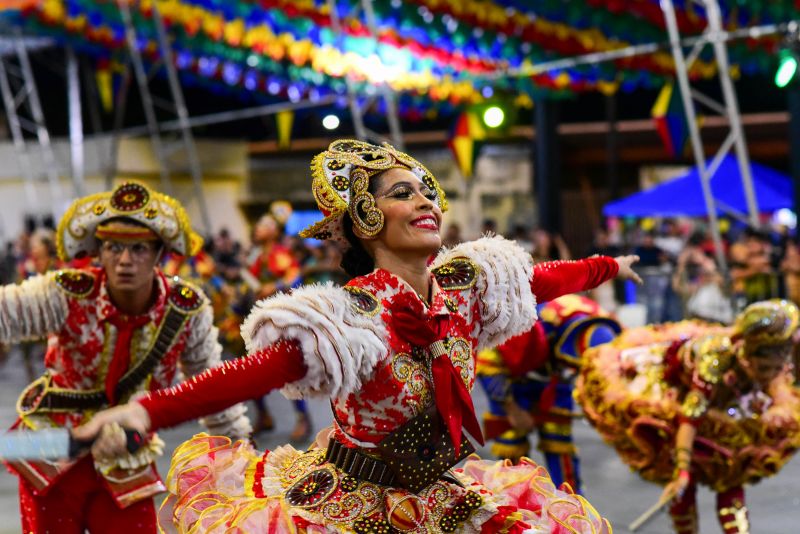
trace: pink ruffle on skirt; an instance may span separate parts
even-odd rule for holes
[[[390,532],[400,528],[412,533],[429,532],[599,534],[612,532],[610,526],[583,497],[573,494],[569,487],[556,488],[544,468],[527,459],[516,465],[471,457],[454,474],[464,487],[444,481],[437,482],[416,495],[399,488],[389,488],[355,480],[325,461],[323,448],[301,453],[288,445],[262,454],[243,441],[232,443],[227,438],[198,434],[175,450],[167,482],[169,494],[161,507],[159,520],[162,532],[198,533],[267,533]]]

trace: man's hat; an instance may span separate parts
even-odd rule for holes
[[[155,191],[138,182],[124,182],[111,191],[91,195],[75,200],[60,221],[57,230],[57,245],[59,256],[63,261],[98,254],[98,238],[107,239],[147,240],[156,237],[163,242],[166,248],[184,256],[193,256],[202,248],[203,239],[192,230],[190,220],[183,207],[176,199]],[[130,220],[148,229],[140,233],[129,229],[125,232],[113,224],[108,223],[115,219]]]

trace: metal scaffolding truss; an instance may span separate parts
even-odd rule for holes
[[[708,26],[686,55],[682,44],[672,0],[661,0],[661,7],[664,14],[676,69],[676,75],[684,107],[695,164],[699,172],[718,262],[724,274],[728,271],[717,219],[717,204],[712,194],[710,182],[725,155],[733,149],[736,155],[748,208],[747,216],[734,212],[727,207],[721,207],[734,216],[748,220],[751,226],[759,227],[758,210],[752,179],[749,158],[736,96],[730,74],[730,67],[725,42],[719,37],[724,33],[720,8],[717,0],[694,0],[705,8]],[[709,43],[713,48],[723,100],[721,104],[690,86],[688,71],[703,49]],[[700,130],[695,102],[725,117],[729,125],[729,131],[715,157],[707,164]]]
[[[695,161],[701,175],[715,242],[720,243],[716,218],[716,206],[710,191],[709,181],[725,154],[733,148],[741,169],[748,205],[748,214],[731,214],[758,225],[758,212],[738,106],[729,73],[729,65],[725,43],[729,40],[785,32],[786,23],[724,31],[718,0],[692,0],[704,7],[708,26],[701,36],[682,37],[678,29],[672,0],[660,0],[669,36],[669,43],[649,43],[603,53],[584,55],[537,64],[520,71],[508,70],[488,76],[523,76],[582,64],[595,63],[642,54],[669,47],[674,55],[679,90],[683,99]],[[123,21],[129,55],[121,86],[115,97],[115,117],[106,176],[109,183],[116,171],[116,145],[121,135],[148,135],[159,164],[163,191],[172,192],[170,160],[181,149],[185,152],[204,231],[210,232],[210,219],[202,188],[202,173],[192,132],[193,127],[330,104],[338,98],[334,95],[314,101],[287,102],[194,117],[189,116],[172,57],[173,53],[166,30],[156,5],[151,8],[158,43],[157,60],[146,65],[138,46],[138,34],[131,14],[138,6],[138,0],[116,0]],[[0,87],[12,136],[26,185],[26,193],[31,206],[37,205],[29,144],[23,136],[26,131],[36,134],[53,199],[61,199],[60,187],[53,153],[22,36],[18,33],[4,32],[11,38],[0,38]],[[357,94],[355,80],[346,75],[347,97],[356,137],[376,142],[389,140],[401,150],[404,144],[394,93],[386,83],[375,83],[371,94]],[[67,50],[67,66],[71,167],[75,194],[83,194],[83,131],[78,63],[73,53]],[[706,44],[711,46],[716,59],[723,100],[720,104],[690,86],[687,72]],[[710,164],[706,165],[695,102],[726,117],[730,126],[730,132]],[[123,129],[122,124],[128,97],[128,87],[132,79],[138,86],[147,124]],[[365,111],[378,100],[383,100],[389,127],[389,137],[368,129],[364,123]],[[363,17],[372,35],[376,34],[373,0],[362,0],[348,16]],[[156,97],[150,90],[150,82],[157,72],[165,72],[170,92],[169,98]],[[327,0],[334,29],[342,36],[337,0]],[[25,38],[28,47],[49,46],[51,40]],[[89,111],[97,132],[99,123],[89,100]],[[20,116],[19,111],[23,106],[32,120]],[[91,96],[93,85],[87,77],[85,84]],[[725,268],[724,258],[718,255],[721,267]],[[163,119],[160,123],[156,113],[157,107]]]
[[[171,159],[176,152],[182,149],[185,154],[193,184],[195,198],[198,204],[203,229],[208,236],[211,232],[210,216],[202,187],[202,171],[189,120],[189,115],[173,60],[173,53],[163,22],[156,4],[151,5],[158,45],[157,61],[151,63],[148,71],[146,67],[137,43],[137,31],[133,21],[129,0],[118,0],[117,4],[123,21],[130,60],[134,75],[141,98],[152,148],[159,163],[162,190],[168,194],[173,194],[171,179]],[[149,84],[153,77],[162,67],[165,71],[170,91],[171,100],[157,97],[150,92]],[[167,136],[163,135],[156,117],[156,107],[174,117],[178,125],[177,136]],[[119,108],[124,110],[125,104],[123,99]]]
[[[49,183],[52,213],[59,214],[62,194],[56,161],[41,105],[28,54],[28,46],[39,47],[42,40],[28,42],[18,30],[12,30],[9,37],[3,38],[0,57],[0,91],[17,159],[24,181],[28,204],[34,211],[48,211],[37,199],[36,184],[39,179],[32,163],[33,158],[40,158],[41,168]],[[34,155],[32,144],[25,139],[25,132],[36,136],[38,141],[38,155]]]

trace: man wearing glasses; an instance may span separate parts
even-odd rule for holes
[[[131,181],[109,191],[76,200],[59,223],[56,242],[63,262],[95,256],[99,267],[61,270],[32,278],[19,285],[0,287],[0,343],[49,336],[45,373],[22,392],[17,404],[19,418],[13,427],[19,430],[82,425],[99,409],[123,403],[136,394],[169,386],[180,371],[186,379],[220,362],[220,347],[210,305],[200,290],[176,277],[167,279],[157,268],[162,254],[168,249],[188,257],[198,252],[203,240],[193,232],[183,207],[175,200]],[[99,463],[88,454],[73,462],[23,461],[7,464],[20,478],[20,497],[23,531],[72,533],[116,531],[123,524],[125,532],[156,532],[156,516],[152,496],[165,489],[153,462],[164,446],[155,434],[136,454]],[[243,406],[239,405],[201,421],[212,434],[223,434],[235,439],[246,437],[251,431]]]

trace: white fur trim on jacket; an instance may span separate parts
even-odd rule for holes
[[[56,271],[32,277],[18,285],[13,284],[0,287],[0,343],[42,338],[61,329],[68,315],[68,299],[55,282]]]
[[[533,273],[533,264],[531,256],[516,243],[498,236],[488,237],[457,245],[451,249],[442,251],[433,262],[433,269],[457,257],[467,257],[480,267],[474,290],[480,304],[480,316],[476,322],[476,335],[478,342],[478,349],[495,347],[508,339],[531,329],[537,319],[536,300],[530,285]]]
[[[242,325],[241,331],[249,353],[260,350],[282,339],[294,339],[300,343],[307,369],[306,375],[301,379],[284,387],[281,392],[290,399],[311,396],[334,398],[349,394],[360,387],[363,379],[369,376],[376,364],[387,352],[385,327],[380,317],[372,317],[358,313],[353,308],[352,298],[345,290],[329,284],[302,287],[289,294],[277,295],[258,302]]]

